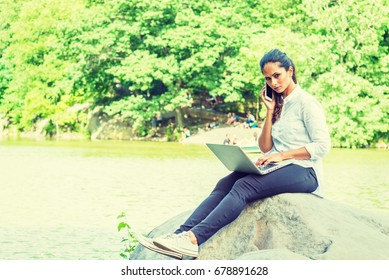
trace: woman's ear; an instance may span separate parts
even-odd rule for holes
[[[291,65],[288,70],[288,73],[291,78],[293,75],[293,68]]]

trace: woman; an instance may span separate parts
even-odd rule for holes
[[[283,193],[318,193],[323,180],[321,159],[328,153],[330,146],[330,139],[323,110],[317,100],[298,86],[295,71],[295,67],[291,59],[284,53],[277,49],[273,49],[265,54],[260,62],[261,71],[265,78],[266,82],[272,89],[272,100],[268,101],[264,96],[264,87],[260,93],[267,110],[265,122],[260,136],[257,143],[264,154],[257,160],[256,164],[265,166],[271,162],[278,162],[288,159],[295,159],[295,163],[284,167],[265,175],[248,174],[239,172],[234,172],[220,180],[210,195],[200,204],[183,225],[172,234],[154,239],[139,237],[139,242],[146,247],[160,253],[178,258],[185,256],[198,257],[199,246],[205,242],[220,229],[236,219],[248,203]]]

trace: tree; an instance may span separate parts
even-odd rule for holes
[[[259,100],[259,93],[264,83],[258,64],[260,57],[271,48],[280,48],[292,58],[297,68],[298,82],[321,101],[326,109],[334,144],[340,146],[357,147],[370,145],[379,140],[389,141],[387,122],[388,112],[388,38],[388,7],[385,0],[372,1],[279,0],[275,6],[273,1],[239,0],[222,1],[126,0],[74,0],[59,3],[53,0],[34,0],[26,1],[6,0],[1,3],[0,18],[0,113],[21,130],[32,130],[43,119],[49,120],[59,130],[85,130],[87,113],[74,113],[71,108],[79,103],[90,104],[90,110],[100,105],[106,114],[121,118],[131,123],[135,131],[142,135],[147,133],[149,121],[156,111],[180,112],[182,107],[191,106],[192,99],[200,99],[207,95],[222,96],[226,102],[240,104],[240,110],[245,111],[244,105],[263,113]]]
[[[5,112],[12,124],[18,124],[19,129],[27,130],[34,129],[36,123],[41,119],[52,118],[53,122],[58,122],[61,115],[68,114],[65,110],[76,102],[76,98],[66,97],[71,95],[69,81],[67,73],[69,64],[66,60],[60,59],[59,55],[63,49],[59,42],[58,26],[67,21],[71,14],[75,13],[80,5],[79,1],[69,1],[65,3],[51,0],[38,0],[27,2],[11,2],[18,12],[16,16],[6,18],[8,41],[3,51],[2,61],[7,65],[7,70],[12,77],[4,91],[1,103],[1,111]]]

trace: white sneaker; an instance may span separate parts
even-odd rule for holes
[[[161,254],[181,260],[183,257],[183,255],[176,252],[158,247],[153,243],[153,240],[154,239],[145,237],[140,234],[135,234],[135,237],[141,245],[148,249]],[[174,235],[176,234],[172,234],[170,235]],[[168,234],[166,237],[169,236]]]
[[[156,246],[161,248],[162,249],[173,251],[180,254],[187,256],[194,257],[198,257],[198,245],[193,244],[190,239],[189,234],[188,232],[183,232],[183,233],[166,236],[165,237],[155,238],[153,241]]]

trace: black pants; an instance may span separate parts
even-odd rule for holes
[[[206,241],[220,229],[236,219],[248,203],[283,193],[310,193],[316,190],[318,185],[316,175],[312,168],[306,168],[292,164],[265,175],[260,175],[234,172],[218,181],[215,188],[211,193],[196,209],[187,220],[175,233],[191,230],[195,235],[199,245]]]

